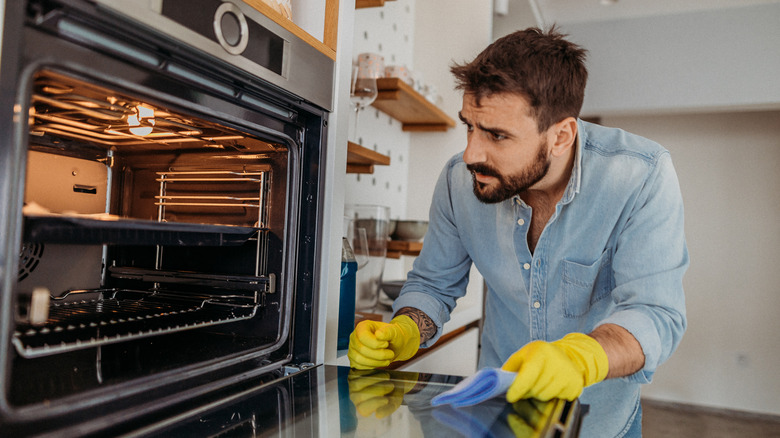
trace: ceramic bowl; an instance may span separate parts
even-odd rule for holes
[[[398,220],[396,226],[395,230],[392,236],[393,240],[412,241],[418,241],[423,239],[428,227],[428,221],[406,220]]]
[[[394,300],[398,297],[403,286],[406,280],[395,280],[393,281],[382,282],[381,288],[384,292],[390,299]]]

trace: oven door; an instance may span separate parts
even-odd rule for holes
[[[5,1],[0,79],[3,84],[0,111],[0,200],[7,207],[0,220],[0,434],[20,435],[65,430],[76,436],[99,432],[107,427],[204,399],[246,380],[268,382],[310,365],[316,344],[316,257],[319,251],[320,182],[328,112],[323,107],[241,68],[89,1]],[[41,210],[30,211],[31,204],[43,204]]]

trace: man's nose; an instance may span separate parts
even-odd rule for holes
[[[479,137],[476,133],[472,133],[468,139],[466,148],[463,155],[463,159],[466,164],[471,164],[482,163],[486,161],[485,149]]]

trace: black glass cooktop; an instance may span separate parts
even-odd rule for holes
[[[344,437],[382,436],[387,437],[577,437],[581,413],[578,402],[524,400],[514,404],[498,398],[471,407],[431,406],[431,399],[462,381],[462,377],[382,370],[360,371],[344,367],[322,365],[281,378],[274,382],[239,390],[217,401],[192,407],[191,411],[151,424],[147,424],[137,431],[146,436],[210,436],[251,437],[259,436]]]

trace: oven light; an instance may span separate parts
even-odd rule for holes
[[[145,136],[151,134],[154,124],[155,126],[154,113],[154,109],[140,105],[136,106],[136,114],[130,115],[128,116],[127,120],[130,132],[135,135],[140,136]],[[143,119],[145,126],[141,126],[141,122]]]

